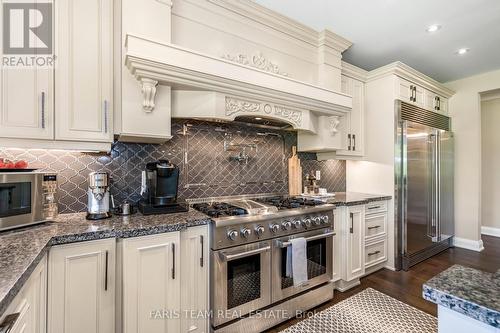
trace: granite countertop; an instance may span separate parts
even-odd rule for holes
[[[94,221],[85,220],[86,213],[64,214],[59,215],[55,222],[51,222],[18,230],[0,232],[0,317],[17,294],[50,247],[55,245],[108,238],[123,238],[143,236],[186,229],[188,227],[207,224],[211,221],[209,217],[191,208],[188,212],[163,215],[155,215],[145,216],[139,213],[127,217],[115,216],[106,220]]]
[[[361,193],[351,192],[335,192],[335,197],[328,199],[328,203],[336,204],[334,205],[339,206],[350,206],[366,204],[375,201],[381,201],[388,200],[392,199],[392,196]]]
[[[500,328],[500,270],[495,273],[490,273],[458,265],[455,265],[429,280],[423,286],[423,298],[439,305],[446,307],[475,319],[497,328]]]

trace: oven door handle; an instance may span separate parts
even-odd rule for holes
[[[226,254],[222,252],[220,252],[220,257],[222,261],[229,261],[238,259],[257,254],[271,250],[271,246],[266,246],[264,247],[255,249],[235,254]]]
[[[325,238],[336,235],[336,232],[332,231],[333,232],[328,232],[323,234],[309,237],[305,238],[306,241],[312,241]],[[291,245],[291,242],[283,242],[278,240],[277,242],[277,246],[281,248],[285,248]]]

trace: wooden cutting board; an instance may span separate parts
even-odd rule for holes
[[[300,195],[302,192],[302,168],[297,154],[297,150],[296,146],[292,146],[292,157],[289,158],[288,163],[288,172],[289,176],[288,180],[289,184],[289,195]]]

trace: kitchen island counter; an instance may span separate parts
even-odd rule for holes
[[[423,297],[428,300],[438,305],[438,317],[441,333],[441,327],[446,333],[449,329],[444,330],[443,326],[449,327],[453,326],[453,330],[458,329],[454,326],[460,326],[462,330],[473,329],[466,326],[469,325],[478,325],[478,328],[474,327],[474,331],[479,332],[494,330],[500,330],[500,270],[496,273],[490,273],[459,265],[453,265],[453,266],[429,280],[423,286]]]

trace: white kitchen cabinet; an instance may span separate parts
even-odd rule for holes
[[[10,333],[46,333],[46,307],[47,285],[47,257],[45,256],[37,266],[22,288],[8,307],[5,312],[0,318],[0,327],[7,323],[7,316],[18,314],[17,318],[12,322]]]
[[[53,85],[53,72],[51,69],[37,66],[23,68],[22,66],[10,67],[6,66],[2,63],[0,66],[0,136],[6,138],[14,138],[53,139],[54,128],[53,124],[54,118],[53,98],[54,94]],[[0,54],[3,58],[3,45],[0,45]],[[0,29],[0,37],[3,33],[3,25]],[[2,7],[0,10],[0,17],[3,17]],[[34,3],[43,1],[37,0]]]
[[[104,333],[115,332],[115,278],[116,246],[115,239],[106,239],[104,240],[92,241],[56,246],[50,249],[49,255],[48,286],[48,333]]]
[[[365,94],[364,92],[365,86],[364,82],[355,79],[344,75],[342,75],[342,92],[352,96],[353,102],[352,111],[342,119],[343,124],[342,129],[344,139],[343,150],[337,151],[337,156],[363,156],[364,142],[364,130],[363,115]]]
[[[130,333],[144,332],[151,333],[163,333],[180,332],[180,319],[182,315],[180,311],[181,278],[180,265],[180,232],[175,232],[156,235],[124,239],[121,244],[122,248],[122,307],[123,333]]]
[[[209,319],[207,316],[209,309],[209,255],[208,232],[208,226],[204,226],[192,227],[180,233],[181,240],[181,312],[182,316],[181,321],[181,328],[180,332],[185,333],[189,332],[196,333],[209,333]]]
[[[333,222],[335,234],[333,242],[333,253],[332,260],[333,258],[332,281],[334,282],[340,280],[342,277],[342,267],[343,259],[341,245],[342,247],[342,234],[340,226],[342,219],[342,213],[345,211],[342,209],[335,209],[334,214],[334,222]]]
[[[424,97],[425,89],[411,82],[401,78],[396,79],[396,94],[397,98],[405,102],[410,103],[423,108],[425,107]]]
[[[364,210],[364,206],[352,206],[347,208],[347,217],[346,242],[347,246],[346,259],[346,282],[360,277],[364,275],[365,270],[364,260],[365,256],[364,229],[365,229],[364,222],[365,217]]]
[[[7,68],[3,67],[0,73],[0,87],[1,91],[0,98],[0,132],[2,137],[15,138],[22,138],[45,139],[49,140],[53,139],[53,135],[54,125],[52,75],[49,70],[36,68],[30,69]]]
[[[425,108],[428,110],[440,113],[446,115],[448,115],[448,99],[433,92],[426,89],[425,94]]]
[[[56,57],[55,78],[55,86],[56,96],[55,103],[56,117],[55,140],[64,140],[103,142],[112,142],[113,136],[113,0],[90,1],[86,0],[55,0],[55,53]]]
[[[382,238],[377,240],[366,243],[365,248],[365,255],[364,262],[365,268],[369,268],[376,265],[387,261],[387,242],[386,238]]]

